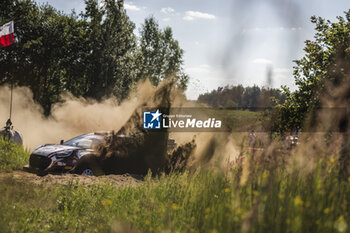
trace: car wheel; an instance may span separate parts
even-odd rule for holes
[[[77,174],[93,176],[97,176],[104,175],[104,173],[99,164],[99,162],[95,155],[86,155],[80,159],[77,163],[74,169],[73,168],[73,173]]]
[[[94,176],[94,174],[92,170],[93,169],[88,168],[84,170],[83,170],[81,174],[82,175]]]
[[[44,171],[40,171],[40,170],[36,172],[37,176],[41,176],[42,177],[48,175],[48,172]]]

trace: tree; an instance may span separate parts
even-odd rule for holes
[[[321,97],[325,97],[329,95],[327,86],[331,86],[336,87],[343,84],[345,79],[349,74],[350,65],[350,10],[345,13],[345,18],[337,16],[338,22],[334,23],[319,17],[311,16],[311,22],[315,24],[316,33],[314,37],[314,41],[307,40],[305,43],[305,56],[299,60],[295,61],[296,65],[294,68],[295,83],[298,88],[295,92],[291,92],[287,87],[282,87],[286,96],[286,101],[282,104],[277,106],[278,114],[278,118],[272,130],[280,132],[291,130],[301,129],[306,116],[313,113],[320,105]]]
[[[38,6],[35,2],[28,0],[24,1],[18,0],[6,0],[1,6],[0,14],[1,24],[14,19],[15,23],[15,33],[16,43],[0,50],[0,84],[13,82],[17,85],[29,86],[34,94],[34,99],[42,105],[47,116],[50,112],[51,105],[59,101],[61,93],[68,91],[77,96],[91,97],[98,99],[107,95],[114,95],[121,99],[125,98],[136,80],[137,71],[134,54],[136,50],[136,38],[133,32],[135,25],[129,20],[123,7],[123,1],[106,0],[101,8],[95,0],[86,0],[86,11],[80,18],[74,13],[67,15],[56,10],[48,4]]]
[[[33,93],[35,101],[41,104],[46,115],[50,114],[52,104],[61,101],[60,97],[62,93],[69,92],[78,97],[80,96],[92,98],[99,100],[106,96],[116,96],[120,101],[127,97],[137,80],[141,78],[142,71],[151,67],[142,62],[156,59],[157,64],[149,63],[151,66],[160,68],[152,72],[152,77],[157,77],[157,83],[174,72],[179,78],[179,85],[186,86],[188,77],[181,69],[183,51],[179,47],[178,42],[173,39],[171,28],[159,31],[160,49],[152,58],[153,54],[143,53],[137,42],[134,32],[135,26],[130,20],[126,13],[123,0],[105,0],[99,3],[95,0],[86,0],[85,12],[78,15],[74,12],[68,14],[58,11],[48,4],[38,5],[32,0],[5,0],[0,3],[0,24],[13,20],[15,24],[15,43],[0,50],[0,85],[11,82],[17,85],[30,87]]]
[[[86,87],[86,97],[100,98],[106,95],[114,94],[121,99],[126,97],[129,91],[136,79],[135,62],[135,57],[133,57],[136,47],[136,38],[133,32],[135,25],[129,19],[123,6],[123,0],[105,0],[101,8],[96,0],[86,0],[86,12],[84,16],[86,20],[91,20],[88,29],[89,47],[91,50],[88,60]]]
[[[178,85],[185,90],[189,77],[184,72],[181,66],[183,63],[183,55],[184,51],[180,48],[178,41],[173,38],[172,28],[167,27],[163,30],[160,29],[157,21],[152,16],[144,20],[145,21],[140,32],[141,36],[140,41],[140,52],[142,57],[141,62],[141,70],[139,76],[141,78],[149,78],[154,85],[158,85],[159,82],[173,75],[177,76],[179,80]]]
[[[84,46],[84,42],[77,42],[77,40],[84,40],[84,22],[79,22],[74,14],[68,16],[57,11],[49,5],[45,5],[39,6],[35,3],[31,1],[7,0],[0,13],[1,18],[3,22],[15,20],[15,36],[16,40],[14,44],[0,50],[0,84],[7,82],[13,82],[18,85],[24,85],[30,87],[34,95],[34,99],[42,105],[46,114],[50,113],[51,104],[59,100],[59,96],[63,91],[68,90],[79,95],[81,93],[76,91],[74,82],[79,82],[79,78],[78,74],[83,68],[74,62],[80,60],[80,51],[83,51]],[[68,82],[74,79],[73,86]],[[75,35],[73,34],[82,30],[82,33]]]

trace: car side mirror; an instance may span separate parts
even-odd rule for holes
[[[64,141],[63,138],[60,142],[61,146],[64,142]]]

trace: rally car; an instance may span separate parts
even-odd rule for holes
[[[82,174],[90,175],[94,175],[92,167],[85,166],[83,161],[83,157],[90,156],[94,154],[94,147],[99,145],[105,142],[106,138],[112,134],[109,132],[96,132],[79,136],[65,142],[62,139],[60,144],[48,144],[42,145],[38,147],[31,153],[29,161],[29,165],[25,166],[25,170],[36,173],[40,175],[44,175],[48,173],[59,173],[72,172]]]
[[[38,147],[30,154],[29,164],[24,167],[25,170],[36,173],[39,175],[45,175],[49,173],[71,173],[87,175],[99,175],[104,173],[99,166],[95,152],[95,147],[105,142],[108,138],[112,136],[112,132],[98,132],[81,135],[65,142],[62,139],[60,144],[46,144]],[[173,148],[177,145],[174,140],[168,139],[168,148]],[[122,138],[132,138],[133,136],[124,135],[120,134],[115,136]]]

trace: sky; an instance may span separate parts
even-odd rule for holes
[[[250,86],[254,85],[277,88],[283,85],[295,89],[293,73],[293,60],[300,59],[304,54],[303,49],[305,40],[312,40],[315,32],[314,25],[309,21],[312,15],[323,17],[332,21],[336,21],[336,16],[344,16],[344,11],[350,10],[350,0],[344,0],[212,0],[131,0],[124,3],[128,15],[137,27],[135,33],[138,34],[140,28],[146,18],[152,15],[156,18],[162,28],[168,26],[172,28],[174,36],[179,42],[180,46],[184,51],[184,70],[190,77],[189,84],[185,95],[190,99],[196,99],[198,95],[226,85],[237,85]],[[35,0],[39,3],[48,3],[59,10],[70,13],[73,8],[77,13],[84,10],[84,0]]]

